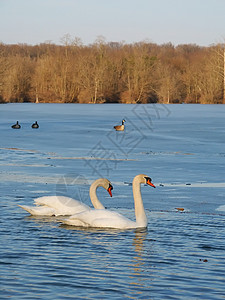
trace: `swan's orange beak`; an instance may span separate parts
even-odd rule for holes
[[[111,184],[107,190],[110,196],[112,197],[112,193],[113,187],[112,188]]]
[[[155,188],[156,188],[154,184],[152,183],[150,179],[148,179],[146,183],[151,186]]]

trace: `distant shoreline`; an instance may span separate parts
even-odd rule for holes
[[[86,46],[73,43],[63,45],[45,44],[30,46],[25,44],[13,45],[0,44],[0,101],[21,103],[27,102],[38,103],[85,103],[89,104],[106,103],[142,104],[153,103],[173,104],[184,103],[217,104],[225,103],[225,79],[224,44],[220,44],[204,47],[193,44],[187,44],[174,46],[170,43],[159,45],[148,42],[141,42],[132,44],[114,43],[106,43],[103,41]]]
[[[147,103],[123,103],[113,102],[95,103],[73,103],[63,102],[65,103],[59,102],[41,102],[37,103],[33,102],[0,102],[0,106],[2,103],[3,105],[8,104],[26,104],[28,105],[33,104],[37,105],[48,104],[56,104],[81,105],[104,105],[104,104],[108,105],[112,104],[113,105],[224,105],[224,103],[191,103],[193,102],[187,103]]]

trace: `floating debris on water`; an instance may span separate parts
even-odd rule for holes
[[[174,208],[178,211],[183,212],[184,210],[184,208],[181,208],[177,207],[179,208]]]

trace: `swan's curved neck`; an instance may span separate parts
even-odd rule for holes
[[[100,179],[92,183],[92,185],[90,187],[89,193],[91,201],[95,209],[103,209],[105,208],[101,203],[98,198],[96,194],[96,191],[99,186],[102,186],[102,180]]]
[[[136,222],[138,227],[146,227],[147,225],[147,217],[144,208],[141,193],[141,179],[136,176],[133,181],[132,187],[133,189],[133,193],[135,209]]]

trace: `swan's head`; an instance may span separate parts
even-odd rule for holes
[[[152,182],[152,179],[148,176],[144,174],[138,174],[140,175],[136,175],[134,178],[133,182],[135,182],[141,184],[147,184],[155,188],[155,186]]]
[[[112,198],[112,193],[113,187],[111,183],[108,179],[104,178],[99,178],[101,179],[97,179],[95,182],[95,184],[98,188],[100,186],[104,188],[104,189],[108,191],[109,194]]]
[[[145,183],[155,188],[156,188],[154,184],[151,182],[152,180],[150,177],[146,176],[144,177],[146,181]]]

